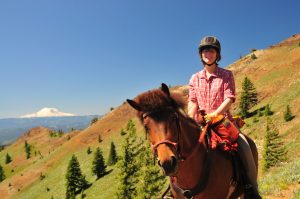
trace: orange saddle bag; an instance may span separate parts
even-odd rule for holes
[[[219,148],[224,151],[236,151],[237,149],[237,140],[239,136],[240,130],[234,125],[232,121],[222,115],[221,115],[214,118],[212,118],[212,122],[211,127],[212,127],[211,140],[211,148],[214,149],[218,147]]]

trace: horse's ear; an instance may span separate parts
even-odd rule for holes
[[[127,99],[128,104],[132,107],[138,111],[141,111],[142,110],[138,103],[133,100]]]
[[[161,89],[166,95],[170,97],[170,94],[168,86],[164,83],[161,84]]]

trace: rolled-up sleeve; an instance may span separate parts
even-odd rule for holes
[[[191,101],[197,103],[196,92],[195,87],[196,75],[193,75],[190,80],[189,83],[189,94],[188,101]]]
[[[233,74],[230,70],[228,76],[226,79],[224,83],[224,100],[228,98],[231,98],[235,103],[236,96],[235,87],[235,83],[234,79]]]

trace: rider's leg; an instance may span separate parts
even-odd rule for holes
[[[257,194],[258,194],[257,174],[257,171],[255,163],[250,146],[245,137],[243,134],[240,134],[238,140],[237,139],[238,147],[238,152],[245,168],[246,172],[246,173],[251,184],[252,185],[256,195]]]

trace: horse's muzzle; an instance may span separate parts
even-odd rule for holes
[[[178,162],[176,157],[175,156],[171,156],[171,158],[167,160],[162,161],[158,160],[158,164],[161,168],[165,175],[170,176],[176,173],[178,164],[177,164]]]

